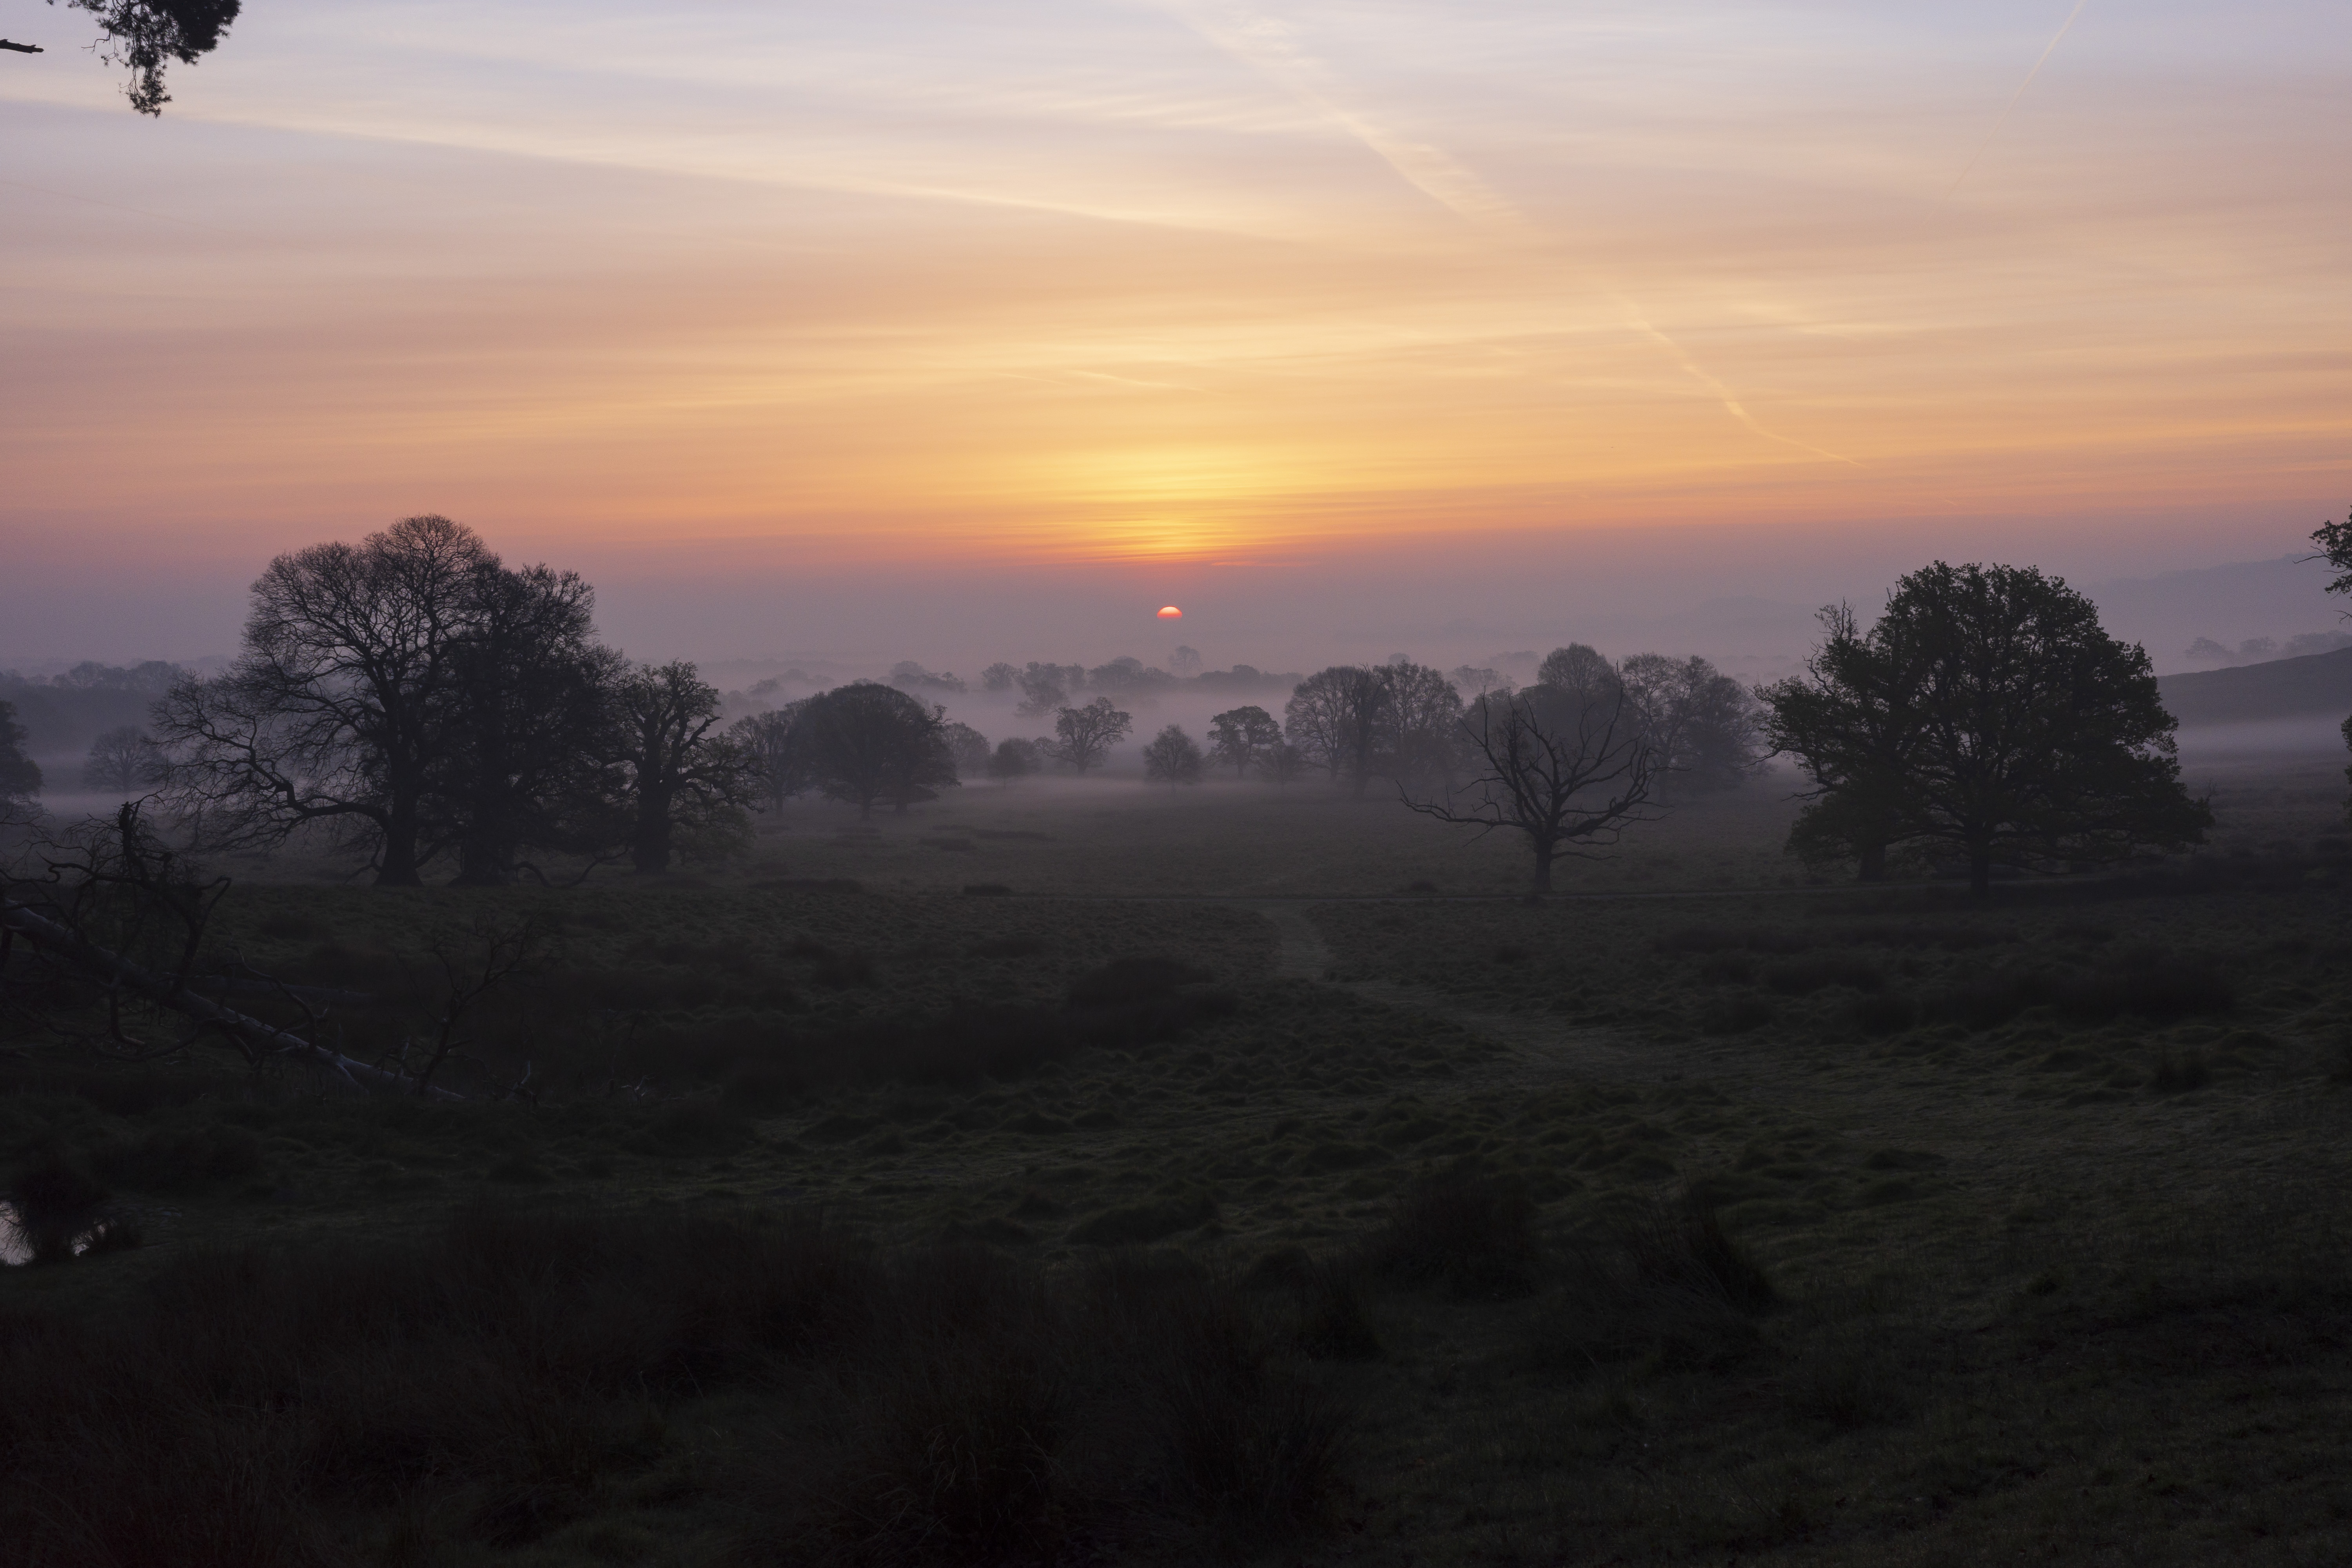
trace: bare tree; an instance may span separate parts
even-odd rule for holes
[[[1673,739],[1664,765],[1675,788],[1704,792],[1735,787],[1753,777],[1762,768],[1761,706],[1746,686],[1718,671],[1708,660],[1696,657],[1677,660],[1654,653],[1625,658],[1618,670],[1631,696],[1649,717],[1654,727]]]
[[[162,766],[161,751],[142,729],[135,725],[116,726],[100,734],[93,742],[85,759],[81,778],[86,790],[114,792],[125,798],[160,781]]]
[[[1052,752],[1053,757],[1082,774],[1106,762],[1110,749],[1132,731],[1132,715],[1116,709],[1108,697],[1098,697],[1082,707],[1061,707],[1056,717],[1056,740]]]
[[[1393,662],[1375,671],[1385,690],[1373,713],[1374,741],[1371,766],[1394,780],[1443,787],[1451,784],[1459,768],[1459,724],[1464,712],[1463,699],[1451,682],[1437,669],[1407,662]]]
[[[1245,775],[1266,751],[1282,743],[1282,728],[1264,708],[1247,705],[1213,715],[1211,721],[1213,737],[1210,752],[1218,763],[1233,766],[1237,777]]]
[[[806,698],[784,707],[738,720],[727,731],[728,738],[743,752],[756,772],[758,795],[762,809],[772,812],[814,784],[803,750],[795,740],[796,726],[810,700]]]
[[[1351,780],[1354,794],[1360,798],[1373,774],[1380,716],[1390,697],[1389,689],[1381,673],[1362,666],[1334,666],[1318,672],[1298,684],[1286,707],[1285,737],[1326,768],[1335,782],[1344,773]]]
[[[163,780],[165,797],[222,848],[274,844],[305,824],[326,824],[369,851],[379,886],[418,886],[427,790],[452,746],[451,695],[478,579],[497,562],[474,532],[440,516],[409,518],[356,545],[329,543],[278,556],[254,584],[241,658],[226,676],[179,681],[155,707],[157,729],[170,756]]]
[[[977,777],[986,771],[993,750],[984,736],[971,725],[960,722],[947,722],[942,727],[941,737],[948,749],[958,778]]]
[[[610,759],[623,770],[621,798],[630,820],[627,836],[633,865],[641,874],[666,871],[677,850],[680,826],[731,837],[748,832],[739,810],[752,798],[753,771],[750,759],[733,742],[713,732],[721,719],[719,692],[702,680],[693,663],[679,661],[661,666],[638,665],[615,682],[612,697],[614,742]]]
[[[26,731],[17,721],[14,704],[0,700],[0,823],[28,815],[44,784],[40,768],[26,752]]]
[[[1285,785],[1302,775],[1311,764],[1311,761],[1302,749],[1286,742],[1278,741],[1257,755],[1254,765],[1259,776],[1280,786]]]
[[[1170,724],[1142,749],[1147,780],[1172,784],[1196,784],[1202,781],[1203,757],[1200,747],[1179,725]]]
[[[1539,895],[1552,890],[1553,864],[1561,855],[1584,856],[1615,842],[1624,828],[1661,815],[1653,804],[1664,754],[1656,736],[1619,683],[1606,682],[1601,690],[1575,690],[1540,684],[1516,693],[1490,692],[1473,705],[1460,723],[1475,776],[1462,787],[1423,796],[1400,784],[1400,797],[1409,808],[1442,821],[1476,826],[1482,833],[1507,828],[1524,835],[1534,859],[1533,889]]]
[[[1023,717],[1041,717],[1067,704],[1070,691],[1084,680],[1083,666],[1066,666],[1032,661],[1013,679],[1024,696],[1014,710]]]

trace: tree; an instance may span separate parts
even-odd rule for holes
[[[1238,778],[1249,772],[1265,752],[1282,742],[1282,728],[1264,708],[1248,704],[1213,715],[1211,720],[1212,731],[1211,754],[1219,763],[1233,766]]]
[[[895,688],[861,680],[810,698],[794,732],[812,777],[827,796],[857,805],[862,818],[869,818],[876,802],[887,800],[901,813],[912,801],[933,798],[932,790],[958,784],[956,767],[945,739],[942,710],[924,704]]]
[[[19,815],[28,808],[40,793],[43,785],[42,771],[26,752],[26,731],[17,722],[14,704],[0,700],[0,821],[13,812]]]
[[[943,725],[942,735],[959,779],[968,776],[978,777],[985,771],[993,752],[985,736],[971,726],[960,722],[950,722]]]
[[[1035,742],[1019,738],[1009,738],[999,743],[988,760],[985,772],[1003,784],[1038,770],[1040,761]]]
[[[166,799],[222,848],[273,844],[305,824],[324,824],[369,852],[379,886],[418,886],[428,791],[452,749],[457,714],[451,700],[479,585],[498,562],[476,534],[445,517],[410,517],[355,545],[324,543],[276,557],[253,586],[242,654],[231,670],[215,679],[184,679],[155,705],[156,729],[170,756],[163,780]]]
[[[125,92],[135,111],[155,117],[171,97],[164,88],[165,70],[171,62],[192,65],[215,47],[240,11],[240,0],[67,0],[69,8],[89,12],[99,19],[104,59],[128,68],[131,78]]]
[[[1331,666],[1299,683],[1286,705],[1284,727],[1286,737],[1327,770],[1335,783],[1344,772],[1352,781],[1355,795],[1361,796],[1372,773],[1381,712],[1389,697],[1389,688],[1380,673],[1360,666]]]
[[[1517,692],[1490,691],[1471,706],[1460,725],[1475,775],[1463,788],[1419,796],[1401,784],[1400,797],[1409,808],[1442,821],[1476,826],[1482,834],[1507,827],[1524,836],[1532,853],[1535,893],[1551,891],[1554,861],[1563,855],[1586,856],[1616,841],[1625,828],[1660,815],[1653,802],[1663,760],[1652,731],[1619,681],[1593,679],[1591,666],[1568,666],[1558,672],[1587,681],[1582,689],[1539,683]]]
[[[1438,669],[1404,661],[1385,665],[1375,672],[1385,690],[1373,717],[1374,734],[1372,768],[1396,780],[1450,784],[1457,770],[1463,697]]]
[[[772,812],[781,809],[783,804],[814,784],[801,742],[796,737],[798,720],[810,700],[804,699],[782,708],[744,717],[729,728],[727,737],[746,754],[756,774],[756,792],[762,809]]]
[[[1082,774],[1105,762],[1111,748],[1132,731],[1131,714],[1115,709],[1108,697],[1099,697],[1081,707],[1062,707],[1056,715],[1056,740],[1051,752],[1054,758]]]
[[[983,689],[990,692],[1004,692],[1013,688],[1021,671],[1008,662],[999,661],[987,666],[982,673]]]
[[[1257,755],[1255,766],[1260,777],[1283,786],[1301,775],[1312,763],[1300,748],[1286,742],[1277,742]]]
[[[431,773],[426,802],[427,855],[444,845],[454,847],[459,863],[455,886],[503,886],[517,880],[528,851],[554,849],[593,854],[612,841],[601,761],[614,709],[613,688],[625,675],[621,657],[594,642],[593,589],[578,575],[541,565],[509,571],[491,557],[478,564],[465,609],[466,626],[454,646],[445,753]]]
[[[1668,744],[1664,766],[1675,787],[1704,792],[1733,788],[1752,777],[1761,765],[1759,706],[1752,693],[1702,658],[1675,660],[1655,653],[1628,657],[1620,667],[1620,675],[1633,698]]]
[[[2345,521],[2324,522],[2311,536],[2317,552],[2317,558],[2325,561],[2336,573],[2326,590],[2331,594],[2352,595],[2352,515]],[[2341,728],[2347,749],[2352,749],[2352,716],[2347,716]],[[2352,819],[2352,797],[2347,797],[2346,806],[2347,819]],[[2347,782],[2352,783],[2352,765],[2347,765]]]
[[[1142,748],[1147,780],[1171,784],[1198,784],[1202,776],[1203,757],[1201,748],[1179,725],[1170,724]]]
[[[1937,563],[1902,578],[1880,619],[1865,632],[1843,605],[1823,613],[1828,637],[1801,675],[1765,689],[1768,742],[1795,758],[1812,782],[1811,803],[1790,837],[1792,847],[1818,852],[1835,847],[1863,857],[1903,842],[1948,846],[1966,858],[1972,891],[1986,893],[1995,863],[2057,869],[2111,862],[2146,847],[2177,848],[2202,841],[2212,813],[2180,784],[2173,732],[2145,650],[2109,637],[2086,597],[2034,568]]]
[[[116,793],[125,798],[157,781],[161,766],[160,751],[142,728],[133,725],[113,727],[99,735],[90,745],[81,774],[85,789]]]
[[[1032,661],[1013,679],[1024,695],[1024,700],[1016,708],[1015,712],[1024,717],[1041,717],[1067,704],[1069,688],[1084,679],[1081,667],[1066,667]]]
[[[613,740],[608,758],[621,772],[617,796],[628,816],[627,841],[633,865],[642,874],[667,870],[684,828],[690,843],[740,837],[745,830],[740,809],[753,797],[754,773],[751,760],[728,739],[712,733],[721,718],[719,692],[700,679],[695,664],[679,661],[660,666],[642,665],[625,670],[613,685],[610,700]]]

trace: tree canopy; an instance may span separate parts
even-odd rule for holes
[[[1965,858],[1973,889],[1985,891],[1996,863],[2048,869],[2105,863],[2147,847],[2177,847],[2201,841],[2212,814],[2180,784],[2172,730],[2145,650],[2106,635],[2086,597],[2033,568],[1936,563],[1902,578],[1880,619],[1865,631],[1843,605],[1823,612],[1827,637],[1801,675],[1762,690],[1769,743],[1796,760],[1814,786],[1790,841],[1802,853],[1851,856],[1875,876],[1889,847],[1941,846]]]
[[[100,33],[99,47],[103,58],[130,71],[126,95],[136,111],[155,117],[171,99],[163,81],[170,63],[192,65],[216,47],[241,10],[241,0],[65,0],[69,9],[89,13],[97,18]]]

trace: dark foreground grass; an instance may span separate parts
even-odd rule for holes
[[[562,1535],[573,1552],[626,1559],[633,1531],[693,1539],[701,1562],[1034,1563],[1101,1554],[1176,1554],[1313,1539],[1337,1500],[1350,1416],[1257,1300],[1184,1259],[1110,1258],[1056,1277],[979,1248],[880,1249],[805,1215],[530,1213],[473,1207],[410,1239],[204,1251],[180,1259],[100,1316],[18,1310],[0,1325],[0,1563],[215,1565],[467,1562]]]

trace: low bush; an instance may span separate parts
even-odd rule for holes
[[[2126,1015],[2162,1021],[2231,1010],[2235,1001],[2234,987],[2211,960],[2145,947],[2119,955],[2094,971],[2000,971],[1966,983],[1943,996],[1935,1010],[1977,1029],[1994,1027],[2031,1007],[2049,1006],[2079,1022],[2102,1022]]]

